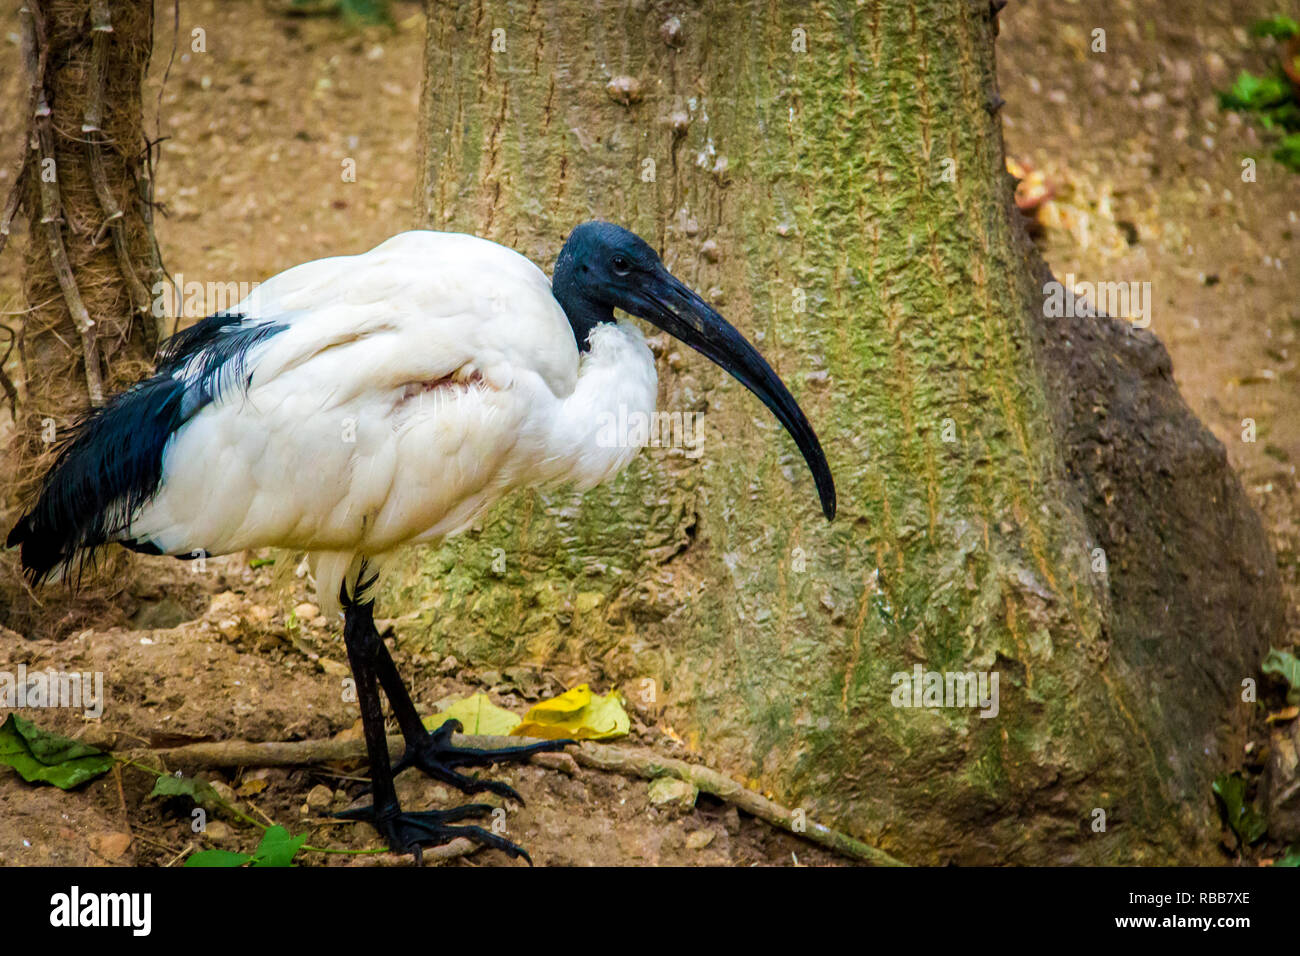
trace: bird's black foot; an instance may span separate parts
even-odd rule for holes
[[[441,811],[404,812],[395,803],[377,811],[373,804],[333,814],[336,818],[366,821],[376,828],[394,853],[413,853],[417,865],[422,864],[422,847],[446,844],[459,837],[464,837],[482,845],[500,850],[513,858],[523,858],[532,866],[532,860],[522,847],[482,827],[474,825],[454,826],[447,825],[462,819],[491,815],[494,808],[486,804],[469,804]]]
[[[501,762],[526,760],[536,753],[558,751],[576,742],[572,740],[544,741],[520,746],[496,749],[483,749],[453,746],[451,742],[452,733],[461,731],[462,726],[458,720],[449,719],[433,731],[415,739],[407,736],[405,754],[391,769],[394,775],[411,766],[417,767],[430,777],[456,787],[466,793],[490,792],[524,804],[522,797],[509,785],[497,781],[485,780],[459,773],[455,768],[465,766],[484,766]]]

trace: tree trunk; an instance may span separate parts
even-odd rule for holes
[[[681,4],[487,0],[469,7],[430,0],[417,209],[424,227],[474,232],[513,247],[548,268],[574,223],[604,217],[641,233],[765,353],[816,425],[839,485],[839,518],[828,526],[795,448],[756,399],[673,339],[660,342],[661,410],[703,414],[703,456],[651,447],[613,484],[588,494],[531,493],[504,507],[480,530],[426,555],[395,587],[398,601],[423,609],[421,636],[428,649],[501,665],[541,659],[597,681],[617,683],[713,764],[910,862],[1159,862],[1209,859],[1218,830],[1209,780],[1239,753],[1249,706],[1239,696],[1281,618],[1270,551],[1219,446],[1176,395],[1165,351],[1150,334],[1107,319],[1045,317],[1046,271],[1015,217],[998,120],[990,5],[952,0],[877,0],[856,4]],[[914,671],[987,673],[1000,681],[996,717],[968,707],[899,706]]]
[[[152,0],[24,0],[24,59],[30,84],[28,138],[15,188],[0,223],[0,249],[15,213],[25,212],[27,229],[22,282],[27,306],[20,335],[24,387],[19,412],[15,460],[23,463],[12,498],[28,500],[53,451],[68,429],[88,408],[151,371],[160,328],[151,306],[163,273],[152,229],[150,153],[143,127],[142,85],[153,45]],[[22,592],[3,595],[26,607]],[[25,621],[26,611],[16,606],[12,620]]]

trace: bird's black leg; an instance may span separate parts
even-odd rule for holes
[[[371,805],[337,814],[339,818],[367,820],[377,829],[394,852],[415,854],[417,863],[421,862],[421,846],[444,844],[458,837],[466,837],[479,843],[499,849],[513,857],[522,856],[531,864],[528,854],[515,844],[479,826],[448,826],[452,822],[470,817],[489,815],[494,808],[486,804],[471,804],[442,811],[403,812],[398,802],[394,784],[395,771],[390,765],[376,668],[381,654],[391,669],[392,663],[374,625],[372,604],[347,603],[345,607],[344,634],[349,660],[354,676],[371,770],[373,801]],[[403,690],[406,706],[410,700]]]
[[[539,752],[557,751],[575,742],[571,740],[547,741],[505,748],[485,749],[452,746],[451,738],[453,733],[462,729],[458,721],[448,720],[431,732],[425,730],[407,690],[388,651],[376,633],[375,672],[391,704],[406,743],[405,753],[393,770],[394,774],[411,766],[417,767],[429,776],[456,787],[466,793],[490,792],[523,803],[522,797],[510,786],[498,781],[484,780],[458,772],[456,767],[489,765],[510,760],[522,761]]]

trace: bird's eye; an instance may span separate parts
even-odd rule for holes
[[[611,264],[614,272],[621,276],[627,275],[630,271],[631,267],[629,262],[623,255],[616,255],[611,259]]]

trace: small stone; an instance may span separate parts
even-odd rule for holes
[[[688,834],[685,843],[687,849],[696,851],[704,849],[713,842],[715,835],[712,831],[702,829],[693,831]]]
[[[689,782],[672,777],[658,777],[649,784],[649,797],[651,804],[656,806],[675,805],[687,810],[694,806],[698,793],[697,788]]]
[[[680,47],[684,40],[682,23],[679,17],[674,15],[668,18],[661,26],[659,32],[664,43],[675,49]]]
[[[297,605],[294,609],[294,614],[297,620],[308,622],[315,620],[320,614],[320,608],[314,604],[307,602]]]
[[[684,135],[688,130],[690,122],[689,114],[681,109],[670,114],[668,118],[668,122],[675,135],[680,136]]]
[[[220,820],[212,820],[207,822],[203,832],[204,836],[213,843],[222,843],[227,842],[233,837],[233,830],[229,825]]]
[[[721,255],[718,243],[712,239],[708,239],[701,245],[700,250],[701,256],[711,263],[715,263],[719,261]]]
[[[328,809],[331,805],[333,801],[333,793],[330,788],[322,784],[312,788],[309,792],[306,799],[307,806],[312,810],[318,812]]]
[[[98,855],[104,859],[111,862],[118,860],[128,851],[132,838],[130,833],[116,832],[114,833],[96,834],[90,838],[89,843],[92,850]]]
[[[318,665],[322,671],[328,675],[332,676],[347,677],[350,673],[350,669],[345,665],[336,661],[326,658],[322,658],[318,661]]]
[[[215,792],[226,802],[233,805],[238,803],[238,799],[234,789],[223,781],[211,781],[210,785]]]
[[[606,91],[611,99],[625,106],[629,106],[641,100],[643,94],[641,82],[635,77],[623,75],[612,78],[606,85]]]

